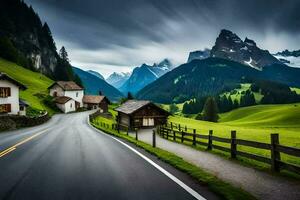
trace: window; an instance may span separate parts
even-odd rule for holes
[[[0,98],[3,98],[11,96],[11,89],[8,87],[0,87]]]
[[[78,97],[78,92],[76,92],[76,97]]]
[[[9,104],[0,104],[0,113],[7,113],[11,112],[11,105]]]
[[[24,106],[20,106],[20,111],[24,111],[25,109],[25,107]]]
[[[72,108],[72,102],[70,105],[70,108]]]

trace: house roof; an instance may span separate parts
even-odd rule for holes
[[[59,96],[61,97],[56,97],[54,100],[54,102],[60,104],[64,104],[71,100],[74,100],[72,98],[65,96]]]
[[[83,103],[94,104],[99,104],[102,100],[106,99],[109,103],[109,101],[105,96],[93,95],[84,95],[83,99]]]
[[[0,72],[0,80],[7,80],[18,86],[19,86],[20,89],[25,90],[27,89],[27,87],[21,83],[7,75],[7,74]]]
[[[48,89],[52,88],[55,84],[56,85],[60,86],[63,90],[68,91],[79,90],[83,90],[83,88],[77,85],[75,82],[71,81],[58,81],[52,84],[52,85],[48,87]]]
[[[29,105],[25,100],[21,99],[19,99],[19,105],[22,106],[28,107]]]
[[[154,104],[150,101],[142,100],[129,100],[127,101],[115,109],[117,111],[125,114],[129,114],[129,115],[135,112],[145,106],[150,104],[153,105],[159,109],[169,114],[168,112],[158,106]]]

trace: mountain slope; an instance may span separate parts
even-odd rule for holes
[[[237,62],[219,58],[210,58],[202,60],[193,60],[192,62],[181,65],[144,88],[136,96],[141,99],[148,99],[160,103],[173,103],[171,102],[179,103],[196,97],[200,98],[206,96],[219,94],[225,91],[229,91],[237,87],[241,83],[255,79],[262,79],[276,81],[284,83],[290,86],[300,86],[300,69],[288,67],[288,66],[280,64],[276,64],[266,67],[261,71],[260,71]]]
[[[43,103],[43,97],[44,97],[49,94],[47,89],[53,82],[54,81],[45,76],[39,73],[31,71],[16,64],[0,58],[0,71],[5,73],[7,74],[18,81],[24,84],[27,88],[27,90],[23,91],[20,92],[20,98],[24,99],[25,100],[29,103],[31,107],[41,110],[46,110],[51,113],[53,113],[53,111]]]
[[[118,89],[128,80],[131,74],[129,73],[119,73],[115,72],[111,74],[106,80],[108,83]]]
[[[144,64],[143,65],[134,69],[129,79],[120,87],[120,91],[124,94],[126,94],[129,92],[133,93],[134,94],[144,87],[150,83],[154,81],[158,78],[158,75],[154,73],[151,69],[151,66]]]
[[[0,8],[0,56],[11,61],[19,64],[20,65],[35,71],[38,71],[54,79],[73,80],[74,78],[70,65],[63,65],[57,52],[56,51],[56,46],[51,33],[50,29],[46,23],[42,23],[37,13],[23,1],[19,0],[2,0]]]
[[[98,72],[91,70],[87,70],[87,72],[93,75],[98,77],[99,78],[103,80],[105,80],[103,76]]]
[[[117,89],[110,85],[104,80],[88,72],[87,72],[75,67],[73,67],[73,70],[75,74],[79,76],[85,88],[85,93],[87,94],[94,95],[98,95],[100,90],[104,95],[105,95],[112,101],[116,101],[120,100],[123,96]]]
[[[223,29],[216,40],[215,44],[212,48],[210,57],[215,57],[227,59],[241,63],[241,64],[245,64],[253,68],[260,69],[260,70],[265,66],[278,63],[276,64],[282,63],[278,60],[266,50],[263,50],[258,47],[254,41],[247,38],[243,41],[234,33],[228,30]]]

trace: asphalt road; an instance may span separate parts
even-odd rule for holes
[[[190,187],[188,189],[177,183],[152,164],[147,161],[129,148],[107,135],[98,132],[89,126],[87,122],[88,112],[63,115],[56,115],[47,123],[40,126],[2,133],[0,135],[0,199],[89,199],[149,199],[153,200],[182,199],[187,200],[196,198],[191,194],[193,193],[208,199],[216,199],[217,197],[207,190],[206,186],[201,186],[182,173],[163,163],[154,157],[139,149],[133,147],[156,164],[172,174]],[[188,190],[192,188],[192,192]]]

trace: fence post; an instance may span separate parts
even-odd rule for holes
[[[173,131],[173,124],[174,123],[170,122],[171,128]]]
[[[155,130],[153,130],[152,144],[153,147],[156,147],[156,137]]]
[[[129,127],[127,127],[127,132],[126,133],[128,137],[129,134]]]
[[[135,139],[138,140],[138,129],[136,127],[135,131],[136,135],[135,133],[136,136]]]
[[[181,131],[181,140],[182,144],[184,140],[184,133],[185,132]]]
[[[193,129],[193,145],[196,146],[196,129]]]
[[[179,123],[178,126],[178,130],[181,131],[181,127]]]
[[[280,152],[276,150],[276,145],[279,145],[279,135],[277,134],[271,134],[271,166],[273,171],[278,172],[280,171],[280,163],[277,161],[280,161],[281,157],[280,159]]]
[[[208,150],[212,150],[212,140],[213,130],[209,130],[208,141],[207,151]]]
[[[169,131],[170,130],[166,129],[167,134],[166,137],[167,141],[169,137]]]
[[[236,140],[236,131],[232,130],[234,131],[231,131],[231,158],[236,158],[237,147]]]
[[[173,140],[176,141],[176,133],[173,129]]]
[[[187,126],[185,126],[185,132],[187,132]]]

